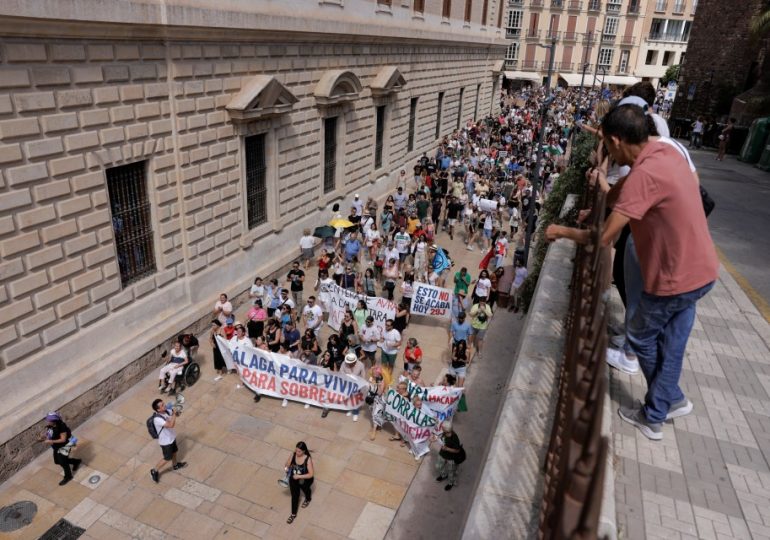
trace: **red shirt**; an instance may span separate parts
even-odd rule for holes
[[[650,140],[635,161],[618,197],[614,210],[629,218],[632,235],[639,259],[646,293],[660,296],[669,296],[693,291],[715,280],[718,276],[719,263],[703,209],[697,181],[684,156],[675,148],[665,143]]]

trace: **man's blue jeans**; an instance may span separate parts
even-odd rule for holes
[[[624,322],[625,328],[628,328],[630,322],[639,304],[644,285],[639,262],[634,243],[633,236],[629,235],[625,244],[624,259],[624,277],[626,300],[626,308]],[[633,353],[627,338],[622,349],[627,353]],[[616,257],[620,255],[616,253]]]
[[[669,296],[657,296],[642,292],[639,304],[626,329],[626,335],[632,349],[636,353],[648,387],[644,405],[644,414],[650,423],[663,423],[671,405],[682,401],[685,397],[679,385],[679,380],[686,346],[695,318],[697,301],[712,289],[714,281],[700,288],[686,293]]]

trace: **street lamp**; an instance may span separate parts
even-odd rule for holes
[[[549,107],[552,101],[551,96],[551,84],[554,62],[556,43],[556,38],[552,37],[550,45],[537,44],[539,47],[550,49],[550,54],[549,63],[545,87],[545,99],[542,105],[540,115],[540,128],[538,134],[536,161],[535,167],[531,178],[532,190],[530,197],[529,213],[527,217],[527,227],[525,235],[524,258],[524,266],[527,266],[530,249],[531,237],[534,227],[534,219],[540,174],[541,170],[541,162],[543,151],[543,143],[547,113]]]
[[[602,77],[600,85],[600,95],[602,94],[603,88],[604,80],[608,70],[607,69],[604,65],[600,68],[602,72]]]

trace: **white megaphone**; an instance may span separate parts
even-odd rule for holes
[[[167,403],[166,408],[168,414],[174,414],[181,415],[184,406],[185,400],[184,396],[180,393],[176,395],[176,401],[173,403]]]

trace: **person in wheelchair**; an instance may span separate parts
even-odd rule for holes
[[[173,346],[170,352],[170,357],[167,363],[160,369],[159,378],[159,390],[161,394],[167,391],[172,394],[176,389],[176,377],[182,375],[186,367],[190,361],[180,341],[176,341]]]
[[[181,344],[187,356],[190,361],[194,361],[196,355],[199,347],[199,341],[192,333],[187,333],[179,335],[178,340]]]

